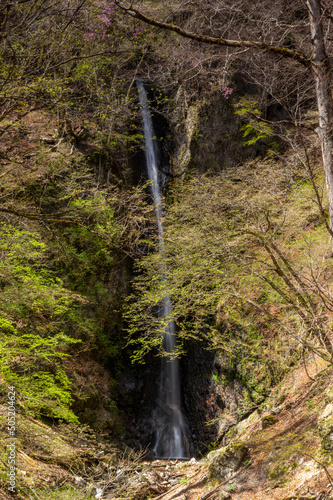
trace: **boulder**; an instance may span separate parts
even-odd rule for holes
[[[262,429],[264,429],[275,424],[275,418],[271,415],[267,415],[263,417],[262,416],[261,423]]]
[[[320,415],[318,419],[318,427],[321,438],[322,446],[325,451],[330,452],[333,450],[333,403],[330,403],[325,407],[323,411]]]
[[[211,462],[209,466],[209,477],[212,479],[216,479],[222,481],[227,479],[232,476],[235,471],[237,470],[248,453],[248,449],[244,442],[240,441],[236,441],[218,450],[212,452],[208,455],[207,459]]]

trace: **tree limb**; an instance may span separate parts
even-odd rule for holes
[[[195,41],[214,45],[239,48],[242,47],[252,48],[268,52],[288,58],[292,59],[307,67],[311,67],[311,60],[303,53],[288,48],[265,43],[260,41],[242,40],[233,40],[222,38],[213,37],[206,35],[193,33],[173,24],[160,21],[147,16],[132,6],[126,7],[119,2],[119,0],[115,0],[115,4],[122,10],[132,17],[140,20],[147,24],[166,30],[174,32],[181,36]]]

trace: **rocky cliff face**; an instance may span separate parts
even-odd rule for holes
[[[173,158],[173,166],[175,175],[181,178],[188,172],[199,173],[218,171],[235,166],[241,162],[254,157],[258,154],[259,150],[256,146],[244,146],[241,129],[242,121],[235,113],[230,101],[219,91],[211,93],[209,97],[203,99],[194,104],[188,106],[186,102],[186,96],[180,88],[176,97],[177,106],[173,119],[173,131],[175,146]]]
[[[190,105],[186,101],[186,97],[181,88],[175,97],[176,107],[170,127],[161,114],[157,113],[153,116],[155,134],[159,139],[160,152],[159,167],[165,193],[172,175],[176,183],[181,182],[186,174],[198,174],[230,168],[245,160],[255,156],[258,152],[256,146],[246,147],[242,144],[241,119],[236,115],[230,102],[218,91],[210,94],[210,97]],[[227,363],[211,351],[206,350],[205,346],[194,342],[187,347],[188,355],[181,360],[183,407],[190,429],[193,455],[206,452],[211,442],[222,440],[232,425],[236,423],[247,407],[246,390],[235,374],[229,373],[226,367]],[[158,378],[159,365],[158,360],[152,359],[143,367],[134,368],[130,375],[126,374],[120,378],[118,404],[124,414],[126,422],[125,443],[132,447],[149,446],[152,440],[151,419],[157,393],[156,379]],[[145,168],[145,158],[142,151],[130,160],[136,181],[146,177]],[[226,372],[223,383],[218,379],[219,375]]]
[[[228,443],[232,435],[231,428],[244,419],[266,398],[263,394],[259,394],[256,401],[250,399],[247,387],[236,367],[231,369],[227,357],[207,349],[208,346],[193,342],[187,349],[187,356],[182,360],[183,374],[182,380],[184,399],[184,408],[189,424],[194,451],[195,455],[206,453],[213,443]]]

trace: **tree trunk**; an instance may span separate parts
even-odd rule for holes
[[[330,226],[333,230],[333,139],[332,135],[333,117],[333,108],[331,88],[330,66],[326,51],[322,22],[322,12],[320,0],[307,0],[309,15],[313,48],[312,69],[314,74],[319,120],[318,134],[321,142],[323,165],[325,173],[329,206]]]

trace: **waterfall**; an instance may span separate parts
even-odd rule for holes
[[[155,442],[152,450],[155,457],[162,458],[189,458],[189,450],[186,424],[181,408],[179,365],[178,359],[172,356],[164,356],[161,362],[161,368],[159,390],[156,408],[153,414],[153,428],[155,436]],[[164,241],[162,219],[162,199],[158,176],[157,157],[157,151],[154,136],[152,120],[148,104],[147,95],[142,82],[138,80],[137,84],[144,128],[146,161],[149,178],[152,184],[151,188],[156,212],[159,236],[159,249],[163,257],[164,254]],[[163,335],[163,347],[166,353],[172,354],[176,347],[176,334],[174,321],[170,320],[166,326]],[[170,296],[166,296],[161,304],[160,313],[161,321],[165,318],[172,318],[172,308]],[[165,258],[161,275],[161,280],[166,280],[165,273]]]

